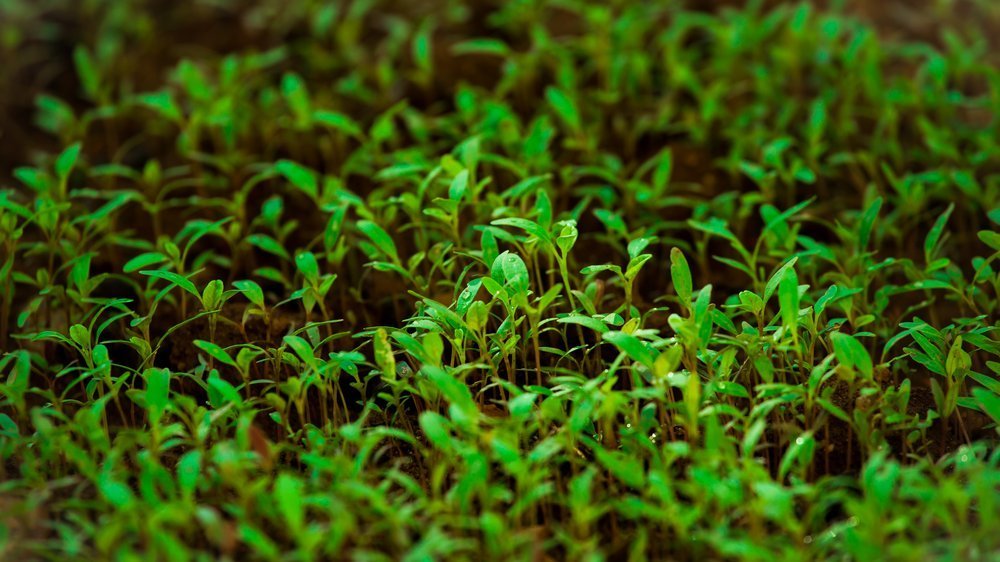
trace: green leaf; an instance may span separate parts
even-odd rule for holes
[[[547,191],[545,189],[541,189],[536,192],[536,199],[535,208],[537,215],[539,224],[548,232],[552,228],[553,214],[553,208],[552,203]]]
[[[143,373],[146,380],[146,386],[145,399],[146,405],[150,410],[160,414],[165,410],[169,403],[169,389],[171,377],[171,373],[169,369],[159,368],[152,368],[147,370]]]
[[[858,250],[863,253],[868,247],[872,231],[883,202],[882,197],[877,197],[862,215],[858,229]]]
[[[712,217],[708,222],[689,220],[689,224],[696,229],[721,237],[734,243],[739,243],[738,240],[728,227],[724,220]]]
[[[180,287],[200,300],[201,294],[193,283],[185,277],[174,272],[161,270],[141,270],[140,274],[164,280]]]
[[[455,177],[451,183],[449,189],[449,199],[455,201],[461,201],[467,190],[469,182],[469,174],[468,170],[461,170]]]
[[[419,27],[413,37],[411,50],[416,67],[425,73],[430,73],[432,69],[433,53],[433,24],[431,19],[426,19]]]
[[[64,182],[76,164],[82,149],[82,144],[78,142],[66,148],[59,156],[56,161],[54,168],[57,175]]]
[[[630,261],[624,274],[625,279],[631,281],[637,276],[643,265],[653,257],[651,254],[641,254],[630,260]]]
[[[980,240],[994,250],[1000,252],[1000,233],[991,231],[979,231],[978,236]]]
[[[816,199],[813,197],[794,206],[768,220],[762,234],[777,228],[786,223],[787,219],[797,214],[810,205]]]
[[[670,257],[671,263],[670,270],[673,283],[682,305],[686,310],[690,305],[693,294],[693,284],[692,277],[688,263],[683,253],[680,248],[672,248]]]
[[[479,301],[474,301],[468,306],[465,316],[466,322],[470,329],[474,331],[479,331],[483,329],[489,320],[489,310],[485,302]]]
[[[1000,424],[1000,396],[997,395],[985,388],[976,387],[972,389],[973,397],[985,413],[993,419],[995,423]]]
[[[300,479],[288,473],[283,473],[276,478],[274,486],[274,496],[279,510],[294,534],[298,535],[303,529],[305,522],[305,506],[303,494],[303,484]]]
[[[233,283],[236,288],[241,291],[246,298],[253,304],[263,309],[265,306],[265,300],[263,290],[255,281],[249,280],[238,280]]]
[[[193,344],[200,349],[204,351],[213,358],[225,364],[238,368],[237,364],[228,354],[223,348],[211,342],[202,340],[194,340]]]
[[[275,239],[268,235],[259,233],[249,235],[246,239],[248,243],[262,250],[287,260],[291,260],[291,257],[282,245]]]
[[[98,487],[102,496],[108,503],[117,508],[126,508],[136,500],[132,491],[126,484],[113,480],[107,475],[102,475],[98,481]]]
[[[809,431],[794,440],[787,450],[780,464],[779,471],[779,478],[784,479],[796,464],[802,467],[808,466],[812,460],[815,447],[815,439]]]
[[[626,485],[638,490],[642,490],[646,483],[646,471],[639,457],[626,454],[618,451],[609,451],[598,445],[592,448],[599,463],[616,478]]]
[[[201,470],[202,452],[198,450],[191,450],[184,454],[177,463],[176,469],[178,486],[187,499],[193,496],[198,484],[201,480]]]
[[[383,375],[389,378],[394,378],[396,373],[396,364],[393,352],[388,340],[387,332],[382,328],[378,328],[373,338],[374,356],[376,364]]]
[[[264,533],[244,521],[239,526],[240,535],[243,541],[250,549],[250,558],[264,560],[277,560],[280,556],[280,551],[277,545]]]
[[[303,125],[308,125],[311,115],[311,110],[309,96],[305,83],[301,77],[294,73],[288,73],[283,76],[281,84],[282,93],[292,112],[298,122]]]
[[[609,331],[602,334],[602,339],[611,343],[633,360],[644,365],[648,368],[652,370],[656,355],[652,349],[639,339],[633,335],[618,331]]]
[[[100,75],[90,51],[83,45],[77,45],[73,52],[73,58],[77,74],[84,93],[87,98],[92,101],[96,101],[100,90]]]
[[[593,211],[594,216],[598,218],[609,230],[623,236],[628,236],[627,225],[619,214],[607,209],[600,208]]]
[[[608,326],[600,320],[588,316],[584,316],[580,314],[571,314],[567,316],[559,318],[557,322],[561,323],[576,324],[584,326],[601,334],[609,332]]]
[[[448,451],[452,450],[452,436],[449,427],[450,424],[447,418],[433,411],[423,411],[419,418],[419,423],[423,431],[424,435],[433,446],[444,451]]]
[[[158,252],[147,252],[137,256],[128,261],[123,267],[123,271],[127,273],[131,273],[168,260],[168,257]]]
[[[527,295],[530,285],[530,278],[526,264],[520,256],[505,250],[496,260],[491,270],[493,279],[504,284],[513,294],[520,295]]]
[[[798,279],[794,268],[787,268],[779,285],[778,293],[780,310],[783,325],[791,332],[796,332],[798,324],[799,304],[799,296]]]
[[[953,202],[938,218],[928,233],[925,239],[924,245],[925,263],[930,264],[933,260],[937,246],[949,218],[955,207]]]
[[[512,417],[516,419],[524,419],[531,413],[538,395],[531,392],[526,393],[516,396],[509,400],[507,406]]]
[[[868,352],[862,344],[854,336],[841,332],[834,332],[831,336],[835,355],[838,361],[843,365],[849,368],[854,369],[862,373],[866,379],[872,379],[874,372],[872,360]]]
[[[657,159],[657,163],[653,173],[652,182],[652,187],[657,194],[663,193],[670,181],[673,169],[673,159],[672,152],[669,148],[664,150]]]
[[[204,289],[200,298],[205,310],[215,310],[221,308],[223,303],[224,291],[224,286],[221,280],[216,279],[209,282]]]
[[[542,226],[535,222],[528,219],[514,217],[508,218],[497,219],[491,222],[492,225],[501,226],[512,226],[524,230],[531,235],[544,242],[551,242],[551,236]]]
[[[283,337],[283,342],[307,365],[314,369],[318,368],[318,361],[311,345],[304,339],[298,336],[292,335],[288,335]]]
[[[579,111],[574,101],[562,90],[552,86],[548,86],[545,91],[545,96],[549,104],[562,121],[574,132],[580,131],[582,127]]]
[[[792,268],[793,268],[797,261],[798,257],[793,257],[784,264],[777,270],[775,272],[766,284],[763,296],[763,300],[765,304],[769,301],[775,290],[778,289],[780,283],[784,280],[786,272]]]
[[[845,422],[850,423],[851,421],[850,417],[845,411],[828,400],[823,398],[817,398],[816,401],[821,407],[837,418]]]
[[[183,119],[183,113],[181,108],[176,102],[172,93],[168,91],[160,91],[141,94],[137,95],[135,99],[138,104],[154,111],[158,113],[169,120],[180,123]]]
[[[564,254],[568,253],[574,246],[578,238],[578,232],[575,221],[571,220],[569,221],[562,221],[563,226],[557,239],[556,240],[556,245],[561,249]]]
[[[72,325],[69,330],[70,338],[81,347],[88,348],[91,344],[91,337],[89,329],[85,326],[81,324]]]
[[[295,187],[309,196],[314,199],[318,197],[319,189],[318,177],[316,172],[297,163],[287,160],[279,160],[274,167],[275,172],[281,175]]]
[[[228,404],[232,404],[238,406],[243,404],[242,400],[236,389],[229,383],[221,378],[217,370],[213,369],[210,373],[207,380],[210,391],[210,400],[214,408],[222,408]]]
[[[392,238],[382,227],[375,223],[367,220],[360,220],[357,224],[359,230],[369,238],[381,252],[390,258],[395,264],[400,265],[400,262],[396,246]]]
[[[470,54],[491,55],[501,57],[507,57],[510,53],[510,49],[506,43],[500,39],[483,37],[470,39],[454,44],[451,48],[452,53],[456,55],[466,55]]]
[[[456,378],[442,367],[424,365],[421,370],[431,382],[452,405],[451,412],[452,418],[461,425],[472,424],[478,417],[478,411],[469,388],[464,382]]]
[[[312,116],[314,122],[329,128],[338,130],[347,135],[358,138],[363,137],[363,131],[360,125],[355,121],[346,115],[338,112],[327,110],[317,110]]]
[[[310,283],[318,283],[320,275],[318,262],[314,254],[306,251],[298,254],[295,259],[296,267]]]

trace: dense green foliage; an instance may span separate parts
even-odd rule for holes
[[[0,557],[6,559],[343,560],[996,560],[1000,555],[1000,323],[1000,4],[991,0],[938,0],[917,10],[908,2],[666,2],[581,0],[488,2],[363,0],[329,3],[307,0],[0,0]]]

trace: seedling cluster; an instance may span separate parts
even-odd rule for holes
[[[7,560],[995,560],[1000,558],[1000,116],[1000,4],[992,0],[773,2],[518,1],[98,0],[0,0],[0,558]]]

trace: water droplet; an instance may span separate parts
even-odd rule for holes
[[[968,455],[964,454],[959,459],[963,462],[968,462],[969,458]]]
[[[797,446],[798,445],[802,445],[804,442],[804,438],[800,437],[798,437],[795,442]]]
[[[803,542],[806,544],[811,544],[813,541],[813,537],[810,535],[808,535],[804,537]]]
[[[857,526],[858,524],[858,518],[856,517],[850,517],[848,521],[848,525],[852,527]]]

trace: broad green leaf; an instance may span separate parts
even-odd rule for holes
[[[469,388],[465,383],[454,376],[444,368],[430,365],[423,365],[422,370],[426,376],[451,405],[452,419],[461,424],[473,423],[478,418],[478,411]]]
[[[451,451],[452,436],[449,427],[450,424],[447,418],[433,411],[425,411],[420,414],[419,423],[428,441],[435,447],[444,451]]]
[[[169,369],[161,368],[153,368],[145,370],[144,375],[146,382],[146,391],[145,396],[146,406],[160,415],[165,410],[169,403],[169,395],[171,375]]]
[[[136,103],[158,113],[169,120],[179,123],[183,120],[183,112],[170,91],[160,91],[141,94],[135,97]]]
[[[392,238],[382,227],[375,223],[367,220],[360,220],[357,224],[359,230],[369,238],[382,253],[389,257],[397,266],[400,262],[396,246]]]
[[[995,251],[1000,252],[1000,233],[991,231],[978,231],[978,236],[982,242],[983,242]]]
[[[468,188],[469,182],[469,174],[468,170],[463,170],[457,174],[449,186],[449,199],[456,201],[461,201],[463,198]]]
[[[147,252],[137,256],[128,261],[123,267],[123,271],[127,273],[132,273],[156,264],[162,263],[168,260],[169,258],[161,253],[157,252]]]
[[[290,261],[291,257],[280,243],[271,237],[265,234],[252,234],[245,239],[252,245],[274,255]]]
[[[492,266],[493,275],[493,279],[504,284],[505,287],[509,288],[512,294],[526,295],[530,286],[530,279],[527,267],[525,263],[519,255],[506,251],[498,257]]]
[[[251,280],[238,280],[233,283],[236,288],[241,291],[248,300],[255,305],[261,308],[265,308],[265,300],[263,290],[259,284]]]
[[[602,339],[611,343],[624,353],[631,359],[646,366],[647,368],[652,369],[656,358],[655,352],[637,337],[618,331],[609,331],[602,334]]]
[[[572,98],[562,90],[552,86],[548,86],[545,91],[545,96],[549,104],[558,117],[574,132],[580,131],[582,127],[581,119],[578,108]]]
[[[985,388],[977,387],[972,389],[973,397],[985,413],[993,419],[996,424],[1000,425],[1000,396]]]
[[[283,338],[283,342],[307,365],[314,369],[318,367],[318,361],[311,345],[304,339],[298,336],[292,335],[288,335]]]
[[[243,404],[242,399],[236,389],[228,382],[221,378],[217,370],[213,369],[210,373],[207,381],[210,389],[210,400],[214,408],[220,408],[230,404],[238,406]]]
[[[305,522],[305,507],[302,481],[298,477],[285,473],[278,476],[274,485],[274,496],[279,510],[293,533],[297,535],[302,532]]]
[[[300,252],[295,259],[296,267],[310,283],[318,283],[320,274],[318,263],[314,254],[310,252]]]
[[[58,157],[55,164],[55,171],[58,177],[64,181],[69,175],[72,170],[75,166],[81,152],[82,147],[82,143],[76,143],[66,148]]]
[[[279,160],[274,167],[275,172],[281,175],[295,187],[306,194],[315,199],[319,193],[319,181],[316,172],[299,164],[289,160]]]
[[[313,113],[312,118],[314,122],[326,127],[338,130],[349,136],[360,138],[364,135],[361,126],[355,121],[346,115],[338,112],[327,110],[318,110]]]
[[[865,348],[854,336],[841,332],[833,332],[830,337],[833,343],[834,351],[837,360],[843,365],[849,368],[854,369],[862,373],[866,379],[873,379],[874,369],[871,357]]]

